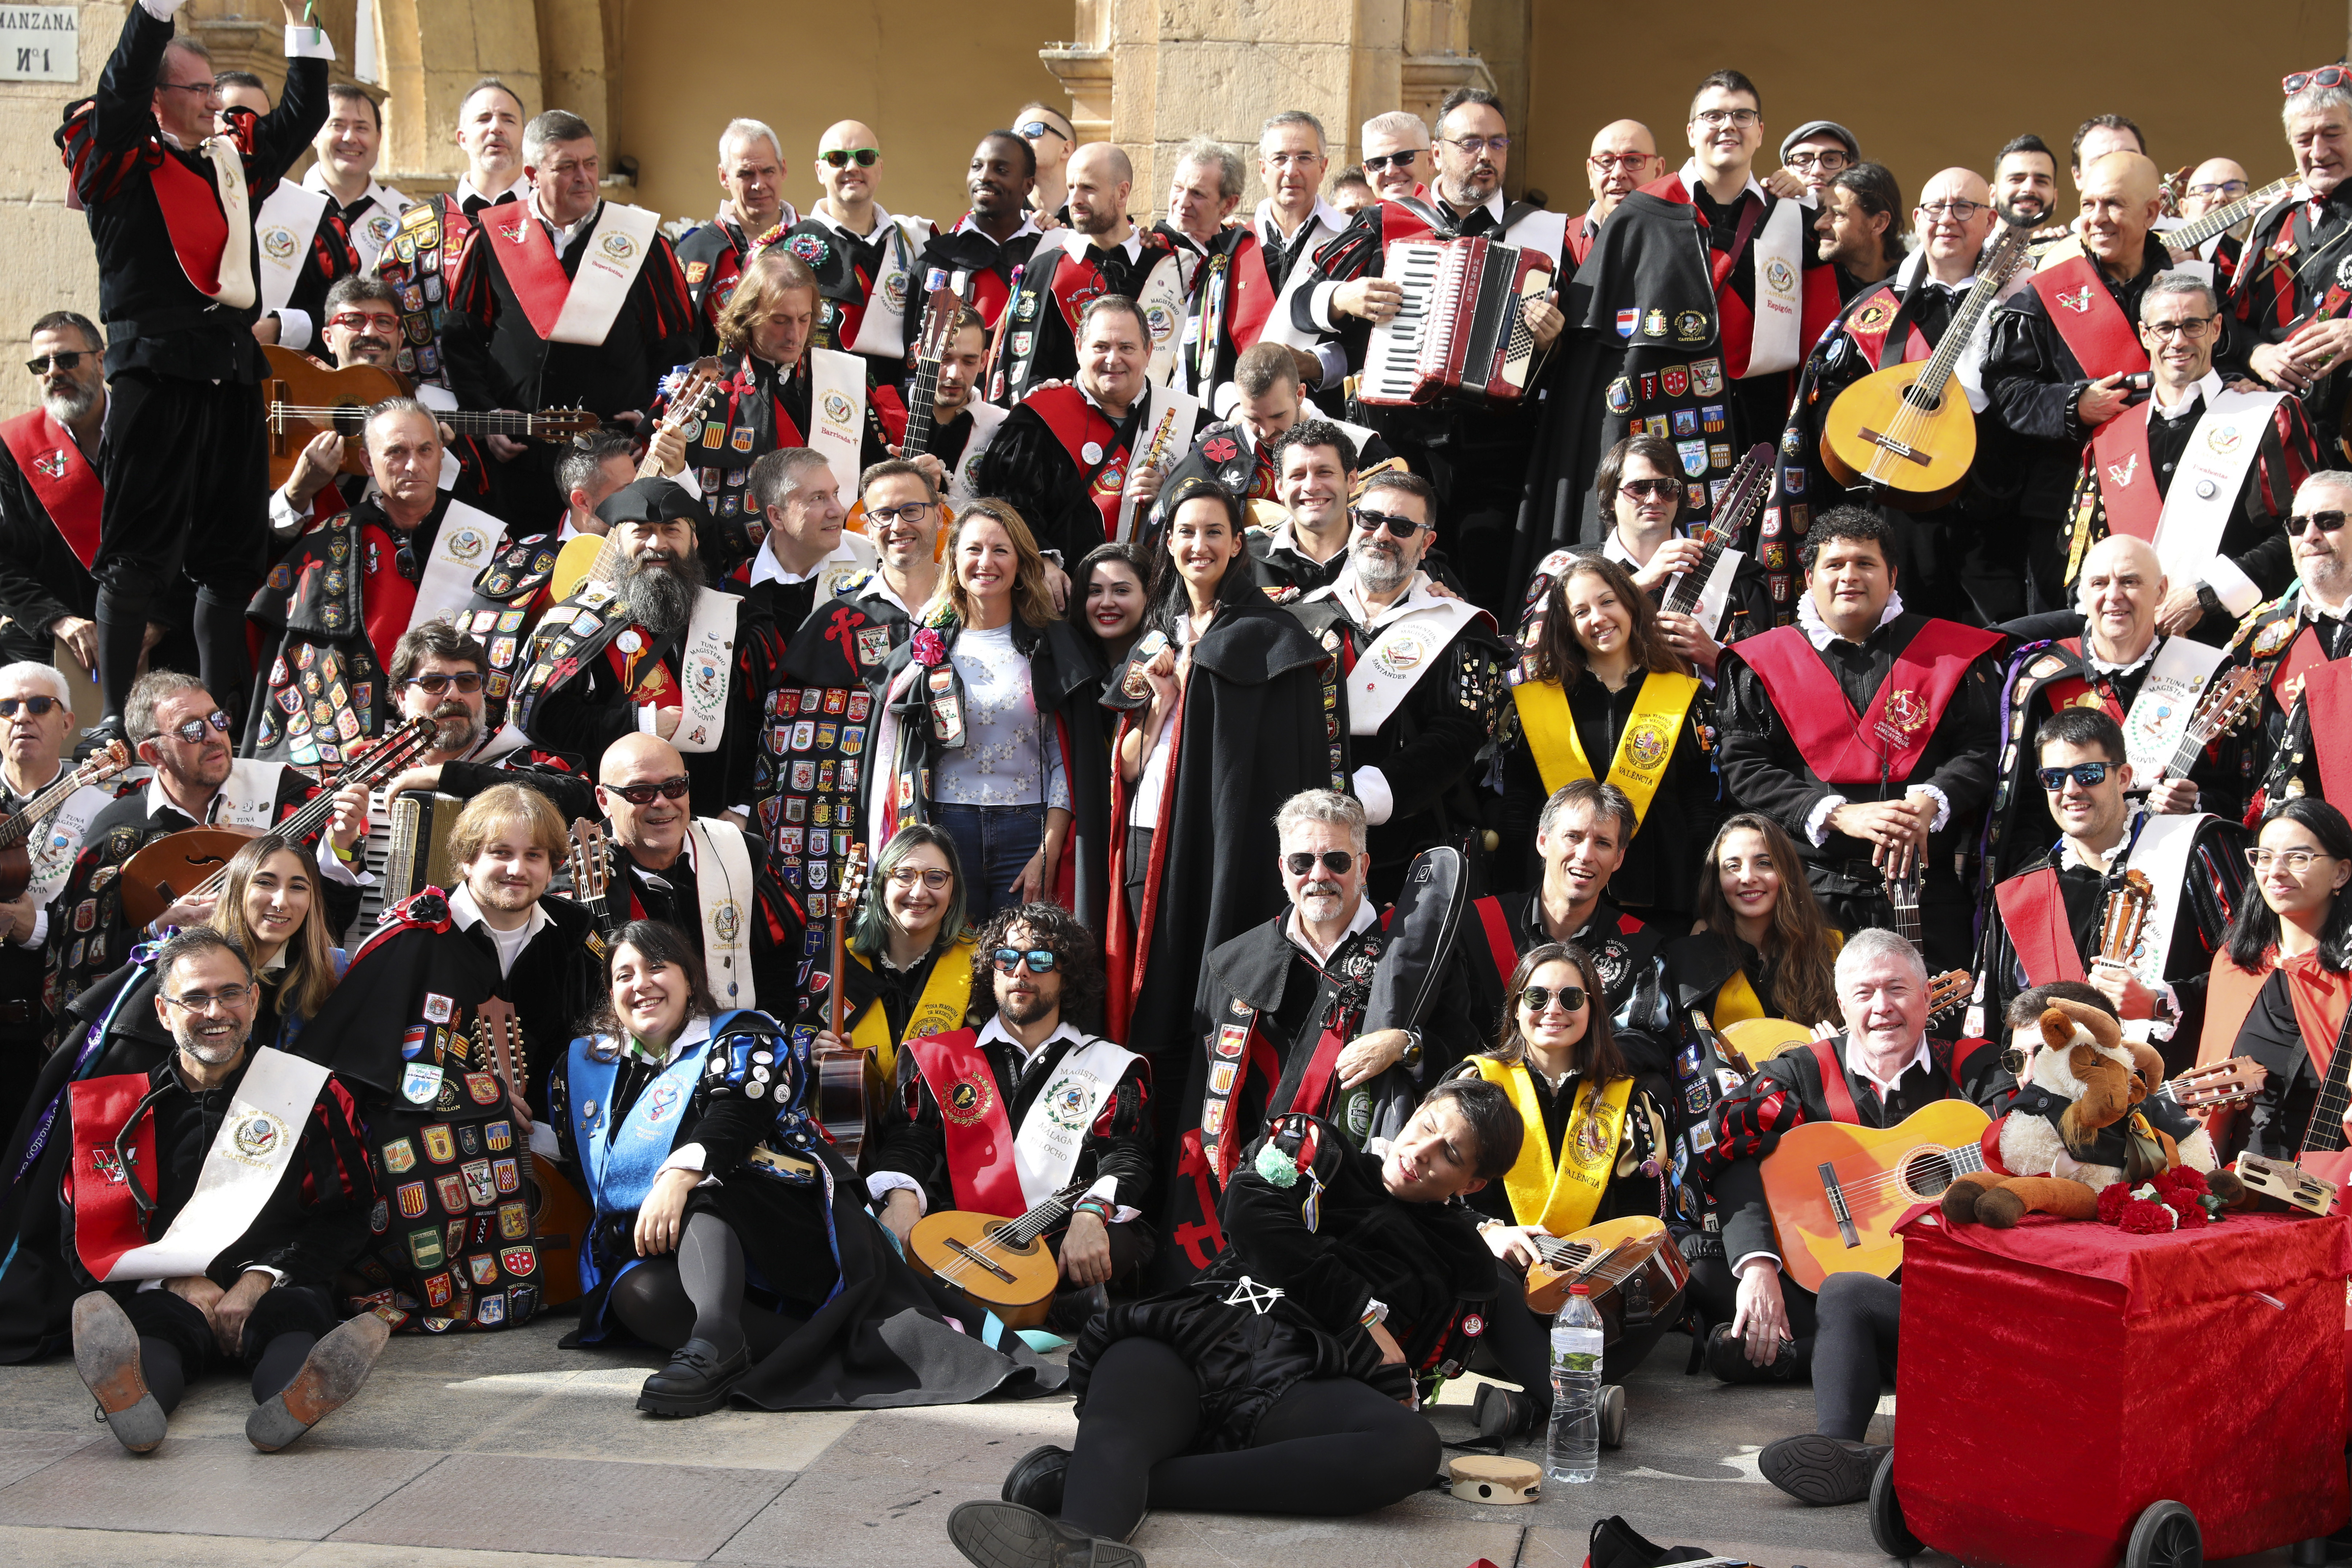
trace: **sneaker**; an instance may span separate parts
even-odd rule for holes
[[[1070,1455],[1067,1449],[1051,1445],[1038,1447],[1022,1457],[1008,1473],[1000,1494],[1003,1501],[1021,1505],[1049,1516],[1060,1513]]]
[[[950,1542],[976,1568],[1146,1568],[1143,1554],[1124,1543],[1087,1534],[1084,1531],[1017,1504],[990,1499],[962,1501],[951,1510],[947,1526]]]
[[[1788,1495],[1810,1506],[1832,1506],[1866,1500],[1878,1468],[1892,1448],[1807,1433],[1777,1441],[1764,1448],[1758,1458],[1762,1477]]]
[[[663,1416],[696,1416],[719,1409],[726,1403],[733,1388],[751,1369],[749,1345],[740,1346],[732,1355],[721,1357],[716,1345],[703,1340],[690,1340],[672,1355],[669,1364],[646,1380],[636,1408]]]
[[[165,1435],[167,1415],[143,1383],[138,1332],[119,1303],[105,1291],[91,1291],[76,1300],[72,1313],[72,1338],[76,1370],[97,1401],[97,1413],[127,1451],[144,1455],[158,1447]]]
[[[275,1453],[289,1446],[321,1420],[350,1400],[365,1382],[389,1339],[391,1326],[373,1310],[343,1322],[315,1343],[293,1380],[281,1392],[256,1406],[247,1424],[247,1439],[261,1452]]]
[[[1796,1373],[1796,1359],[1792,1344],[1784,1339],[1778,1347],[1773,1363],[1760,1367],[1748,1359],[1742,1339],[1733,1336],[1729,1323],[1721,1323],[1712,1329],[1706,1344],[1706,1361],[1709,1370],[1719,1381],[1735,1385],[1790,1381]]]

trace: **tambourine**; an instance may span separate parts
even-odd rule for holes
[[[1466,1456],[1450,1460],[1446,1468],[1452,1495],[1459,1500],[1500,1505],[1530,1504],[1538,1500],[1542,1474],[1540,1467],[1529,1461],[1492,1456]]]

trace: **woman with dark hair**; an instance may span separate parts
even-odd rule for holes
[[[1482,1079],[1507,1093],[1528,1133],[1506,1177],[1468,1198],[1488,1248],[1517,1275],[1495,1302],[1486,1343],[1519,1394],[1489,1383],[1479,1387],[1474,1417],[1485,1436],[1516,1436],[1548,1418],[1551,1401],[1548,1360],[1549,1320],[1526,1305],[1525,1276],[1540,1260],[1543,1238],[1566,1237],[1604,1220],[1674,1213],[1665,1117],[1656,1095],[1665,1087],[1637,1082],[1612,1037],[1601,979],[1591,955],[1574,944],[1549,942],[1524,954],[1513,973],[1496,1046],[1461,1063],[1449,1077]],[[1653,1301],[1654,1321],[1627,1333],[1621,1322],[1604,1357],[1601,1437],[1611,1447],[1622,1442],[1625,1413],[1622,1383],[1678,1315],[1670,1302]]]
[[[1655,611],[1622,565],[1601,555],[1578,556],[1553,584],[1538,640],[1502,719],[1502,834],[1526,856],[1518,885],[1532,886],[1542,875],[1534,847],[1538,821],[1549,797],[1573,779],[1598,778],[1624,791],[1636,809],[1636,829],[1608,889],[1611,898],[1648,923],[1675,921],[1696,880],[1700,847],[1713,833],[1720,808],[1711,757],[1713,707],[1699,679],[1662,635]]]
[[[948,539],[948,575],[908,643],[892,653],[870,786],[869,830],[878,839],[908,822],[935,822],[954,838],[970,881],[968,909],[975,920],[1010,904],[1054,897],[1091,924],[1099,921],[1104,881],[1100,847],[1108,806],[1097,699],[1103,672],[1092,650],[1055,608],[1037,545],[1022,517],[1003,501],[982,499],[970,503],[954,521]]]
[[[1666,948],[1667,971],[1682,1008],[1704,1010],[1717,1031],[1748,1019],[1779,1018],[1808,1026],[1842,1016],[1832,972],[1843,935],[1832,928],[1811,890],[1797,845],[1777,823],[1760,814],[1742,812],[1725,819],[1709,846],[1697,880],[1695,931]]]
[[[737,1399],[768,1409],[940,1404],[973,1399],[1022,1374],[1014,1362],[971,1342],[939,1318],[919,1284],[866,1215],[865,1189],[809,1115],[814,1070],[809,1044],[756,1010],[718,1012],[691,941],[669,925],[634,921],[614,934],[606,957],[606,993],[551,1082],[551,1110],[562,1152],[581,1173],[596,1212],[582,1258],[581,1328],[566,1345],[599,1344],[625,1332],[673,1354],[646,1383],[637,1407],[663,1416],[698,1416]]]
[[[2347,1027],[2352,988],[2352,902],[2343,892],[2352,879],[2352,826],[2339,808],[2315,796],[2285,799],[2265,815],[2248,857],[2259,899],[2241,899],[2222,949],[2214,955],[2199,1057],[2200,1064],[2243,1055],[2261,1063],[2270,1074],[2254,1101],[2216,1132],[2217,1150],[2226,1161],[2245,1151],[2291,1162],[2303,1148],[2326,1074],[2314,1060],[2352,1048]]]
[[[1243,540],[1244,503],[1212,479],[1190,480],[1172,497],[1155,552],[1145,629],[1122,667],[1107,682],[1103,706],[1122,710],[1114,745],[1112,896],[1105,945],[1110,1005],[1107,1033],[1153,1060],[1157,1091],[1181,1104],[1198,1042],[1190,1028],[1201,957],[1219,943],[1278,911],[1283,893],[1271,871],[1278,846],[1272,821],[1281,803],[1301,789],[1329,785],[1333,764],[1326,735],[1323,650],[1295,616],[1273,604],[1255,584]]]
[[[1143,628],[1151,557],[1140,545],[1112,541],[1097,547],[1081,561],[1074,577],[1076,589],[1068,608],[1068,618],[1093,640],[1107,671],[1122,664]]]
[[[940,826],[915,822],[898,829],[875,856],[861,901],[850,917],[845,942],[845,1042],[822,1027],[814,1040],[820,1058],[843,1048],[863,1053],[874,1067],[867,1088],[877,1092],[897,1080],[898,1046],[904,1039],[962,1027],[971,999],[973,948],[967,924],[967,897],[955,840]],[[823,988],[812,985],[803,994],[803,1018],[817,1016],[827,998]]]

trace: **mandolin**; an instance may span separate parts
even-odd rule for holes
[[[2298,185],[2299,176],[2289,175],[2186,222],[2176,228],[2156,234],[2176,260],[2193,256],[2206,242],[2235,226],[2252,214],[2289,196]]]
[[[543,1300],[551,1306],[575,1300],[580,1293],[576,1249],[593,1224],[593,1208],[553,1163],[526,1151],[524,1197],[530,1218],[531,1237],[541,1263]],[[474,1030],[478,1062],[491,1068],[517,1100],[527,1100],[530,1071],[527,1046],[511,1003],[491,996],[477,1005]]]
[[[181,899],[217,895],[227,863],[257,830],[194,826],[164,836],[141,848],[121,868],[121,901],[128,919],[134,927],[146,927]],[[337,793],[351,785],[372,786],[397,773],[434,747],[437,728],[434,721],[420,716],[394,730],[331,780],[322,780],[319,793],[282,821],[265,830],[297,845],[307,844],[332,815]]]
[[[131,764],[131,752],[126,742],[115,740],[92,753],[79,767],[63,773],[56,782],[29,799],[24,807],[0,823],[0,902],[13,901],[30,887],[32,876],[30,839],[37,826],[80,788],[99,784],[126,770]]]
[[[1725,550],[1732,546],[1769,495],[1773,478],[1775,447],[1769,442],[1757,444],[1742,458],[1727,480],[1723,500],[1714,509],[1703,532],[1697,536],[1703,549],[1698,563],[1675,576],[1667,586],[1661,607],[1663,612],[1694,616]],[[1710,626],[1705,628],[1712,637],[1720,627]]]
[[[1542,1259],[1528,1270],[1525,1299],[1530,1310],[1544,1316],[1558,1312],[1577,1283],[1585,1283],[1603,1319],[1605,1342],[1615,1342],[1626,1327],[1642,1327],[1659,1319],[1677,1319],[1689,1269],[1669,1231],[1657,1216],[1639,1215],[1591,1226],[1562,1238],[1530,1233],[1528,1239]]]
[[[2007,282],[2029,259],[2026,225],[2011,221],[1981,258],[1974,284],[1928,359],[1894,363],[1862,378],[1837,395],[1823,422],[1820,455],[1833,479],[1849,489],[1867,488],[1874,500],[1905,510],[1927,510],[1951,499],[1966,481],[1976,455],[1976,417],[1965,395],[1955,395],[1953,381],[1962,353]]]
[[[386,398],[415,395],[414,383],[395,370],[362,363],[330,369],[299,352],[264,344],[270,373],[264,384],[270,487],[280,488],[290,478],[302,450],[314,437],[331,428],[347,437],[340,471],[353,474],[368,473],[362,444],[349,438],[360,436],[368,409]],[[562,442],[602,427],[598,416],[577,407],[543,410],[535,414],[432,409],[435,421],[459,435],[494,435]]]
[[[1058,1261],[1041,1237],[1067,1216],[1075,1201],[1085,1194],[1087,1184],[1076,1184],[1045,1199],[1018,1218],[1010,1219],[959,1210],[937,1210],[918,1220],[908,1238],[906,1256],[917,1270],[950,1287],[1013,1329],[1031,1327],[1045,1321],[1060,1279]]]
[[[811,918],[825,918],[824,906],[830,905],[826,1008],[826,1028],[843,1046],[843,1049],[820,1053],[816,1059],[816,1117],[824,1132],[855,1169],[868,1128],[866,1080],[872,1066],[865,1052],[847,1047],[848,1010],[845,982],[847,966],[846,930],[864,891],[866,876],[866,846],[854,844],[834,890],[809,894]]]

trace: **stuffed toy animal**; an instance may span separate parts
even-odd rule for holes
[[[2234,1176],[2221,1171],[2203,1125],[2168,1100],[2151,1099],[2163,1081],[2162,1058],[2147,1045],[2124,1041],[2118,1019],[2088,1005],[2058,999],[2038,1020],[2042,1043],[2032,1060],[2029,1083],[1982,1140],[1988,1169],[1961,1176],[1941,1195],[1941,1209],[1948,1222],[2010,1228],[2027,1213],[2048,1213],[2084,1221],[2099,1218],[2099,1193],[2116,1183],[2137,1186],[2183,1164],[2203,1174],[2212,1192],[2225,1203],[2236,1203],[2242,1192]]]

